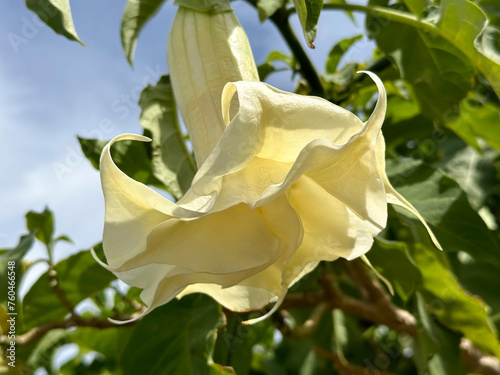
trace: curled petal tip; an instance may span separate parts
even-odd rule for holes
[[[138,316],[131,319],[125,320],[118,320],[110,318],[108,318],[108,322],[109,321],[114,324],[118,325],[122,325],[133,322],[139,319],[143,314],[138,315]]]
[[[286,287],[279,297],[278,301],[275,304],[270,311],[263,315],[257,318],[247,320],[242,322],[242,324],[247,325],[252,325],[260,322],[266,319],[272,315],[281,305],[284,299],[287,292],[287,291]]]
[[[384,282],[384,283],[387,287],[392,297],[393,295],[394,297],[394,290],[392,285],[389,280],[384,277],[381,273],[376,270],[366,256],[367,255],[362,255],[360,258],[375,274],[380,280]]]
[[[99,258],[96,253],[93,247],[89,249],[93,257],[97,262],[98,263],[103,267],[109,270],[110,270],[110,267]]]

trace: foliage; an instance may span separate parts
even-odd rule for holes
[[[166,304],[136,322],[115,325],[106,319],[125,320],[138,316],[144,309],[137,288],[124,289],[110,272],[101,267],[86,249],[54,264],[52,253],[58,241],[71,241],[65,236],[55,237],[54,218],[50,210],[26,213],[28,235],[22,236],[16,248],[0,250],[0,284],[7,291],[7,263],[14,260],[18,283],[31,265],[22,260],[37,239],[47,249],[46,270],[31,287],[18,307],[18,360],[33,369],[45,369],[48,373],[75,374],[346,374],[378,369],[379,374],[446,374],[485,373],[463,350],[465,338],[485,355],[500,356],[500,305],[498,294],[500,287],[500,110],[500,7],[492,0],[370,0],[366,6],[345,1],[285,0],[246,0],[258,10],[258,18],[275,23],[292,52],[273,51],[258,69],[262,80],[282,69],[301,77],[296,89],[299,94],[317,94],[367,119],[373,109],[374,85],[356,70],[373,70],[383,79],[388,91],[388,111],[383,130],[387,145],[387,172],[395,189],[408,199],[428,222],[444,249],[443,253],[433,247],[421,226],[413,217],[398,208],[390,209],[387,228],[378,237],[368,255],[374,269],[385,277],[395,289],[391,297],[372,272],[359,262],[325,262],[292,288],[281,309],[269,319],[252,327],[241,323],[254,315],[224,311],[208,296],[193,294]],[[162,76],[156,85],[145,87],[138,103],[142,110],[140,122],[151,142],[120,142],[110,150],[120,169],[136,180],[165,191],[177,201],[189,187],[196,171],[188,140],[180,126],[169,76]],[[313,67],[289,26],[289,18],[298,16],[307,45],[312,47],[321,13],[337,11],[366,13],[365,34],[377,43],[372,60],[346,63],[346,53],[363,45],[362,34],[346,38],[330,48],[326,67]],[[138,37],[146,24],[162,6],[165,0],[128,1],[122,18],[121,39],[127,60],[132,64]],[[68,0],[26,0],[26,5],[57,33],[80,43],[71,16]],[[84,154],[95,168],[99,168],[99,157],[106,141],[78,138]],[[78,354],[54,370],[54,359],[66,345],[77,345]],[[202,0],[191,3],[194,8],[212,12],[228,10],[226,5]],[[8,307],[6,294],[0,296],[1,329],[5,332]],[[94,250],[103,259],[100,243]],[[336,33],[334,24],[328,32]]]

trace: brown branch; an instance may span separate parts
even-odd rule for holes
[[[461,361],[469,368],[474,372],[486,375],[496,375],[500,374],[500,360],[497,358],[492,356],[486,355],[481,351],[473,346],[472,342],[468,339],[462,338],[460,345]]]
[[[55,329],[66,329],[72,327],[92,327],[102,329],[117,327],[117,325],[106,319],[94,318],[84,319],[76,315],[72,315],[68,320],[53,322],[49,322],[41,326],[35,327],[22,335],[16,336],[15,343],[20,346],[29,344],[39,339],[48,332]],[[6,336],[2,335],[0,338],[0,345],[10,345],[10,339]],[[131,322],[123,324],[123,326],[128,326],[133,325],[137,322]],[[121,317],[127,319],[133,318],[131,316]]]
[[[383,308],[387,306],[387,304],[391,302],[391,297],[386,292],[382,285],[374,278],[370,274],[362,263],[358,260],[350,261],[343,259],[338,259],[337,263],[348,272],[354,282],[358,287],[363,295],[366,295],[367,299],[371,300]]]
[[[315,347],[314,350],[316,353],[328,359],[333,362],[333,366],[340,374],[345,375],[397,375],[397,374],[390,372],[371,369],[351,364],[341,360],[340,357],[333,353],[325,350],[319,347]]]
[[[329,310],[329,305],[326,301],[322,301],[314,307],[309,318],[300,326],[292,327],[281,321],[275,322],[277,327],[282,333],[285,336],[295,339],[299,339],[304,338],[309,336],[316,331],[323,316],[325,312]],[[288,313],[286,310],[281,310],[284,319],[287,317]]]
[[[357,286],[365,291],[362,295],[366,295],[367,301],[360,300],[347,296],[341,292],[335,284],[335,277],[330,274],[323,274],[320,280],[324,292],[300,293],[288,295],[282,305],[282,309],[315,306],[322,303],[327,302],[329,310],[337,308],[371,322],[384,325],[396,331],[407,333],[416,340],[418,337],[417,320],[411,313],[396,306],[392,302],[390,297],[380,283],[370,275],[368,271],[362,264],[348,265],[342,264],[353,278],[357,278]],[[475,348],[469,340],[463,338],[460,345],[461,358],[463,363],[474,372],[486,375],[500,375],[500,359],[487,355]],[[354,370],[351,374],[357,374]]]
[[[52,288],[55,294],[60,301],[68,310],[71,314],[74,314],[74,310],[75,306],[69,301],[64,292],[60,287],[58,278],[55,269],[51,267],[48,272],[49,282],[50,287]]]

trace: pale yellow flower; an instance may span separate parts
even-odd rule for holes
[[[245,311],[259,309],[273,301],[281,302],[288,288],[313,269],[322,260],[330,261],[340,258],[352,259],[362,256],[370,249],[374,238],[387,224],[387,202],[399,204],[420,216],[389,184],[384,169],[384,143],[381,131],[386,109],[386,94],[382,83],[374,73],[366,72],[376,83],[379,93],[377,106],[366,124],[352,113],[323,99],[287,93],[260,82],[240,81],[226,84],[219,99],[213,99],[217,92],[220,67],[212,66],[216,83],[207,75],[195,81],[188,77],[181,78],[174,58],[169,54],[170,65],[176,97],[189,130],[200,167],[190,189],[180,201],[173,203],[146,186],[132,179],[119,170],[111,158],[110,146],[121,139],[148,141],[145,137],[129,134],[117,137],[104,148],[101,160],[101,177],[106,207],[103,243],[108,265],[103,264],[126,283],[144,289],[140,297],[149,306],[146,312],[179,296],[195,292],[207,293],[231,311]],[[241,54],[241,33],[239,43],[229,44],[229,49]],[[210,142],[202,136],[217,131],[219,138]],[[213,16],[202,14],[203,19],[218,25]],[[233,13],[224,13],[226,26]],[[252,77],[251,64],[247,65],[247,74]],[[190,111],[197,114],[189,117]]]

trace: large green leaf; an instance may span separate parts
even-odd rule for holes
[[[435,7],[440,13],[436,18],[436,12],[432,12],[429,18],[421,19],[416,15],[379,6],[370,6],[366,7],[354,5],[344,6],[335,6],[335,8],[354,10],[362,10],[380,19],[379,26],[373,28],[376,33],[386,33],[385,25],[394,22],[412,27],[420,32],[426,32],[429,38],[446,41],[449,45],[444,51],[452,52],[458,49],[483,75],[487,77],[498,97],[500,96],[500,55],[497,42],[499,34],[496,29],[487,27],[487,18],[483,11],[475,4],[468,0],[442,0],[441,8]],[[413,40],[402,40],[406,46],[412,46]],[[392,37],[396,39],[401,35],[393,33]],[[438,46],[445,46],[440,42],[436,42]],[[417,11],[422,8],[415,6]],[[377,36],[372,32],[373,37]]]
[[[78,345],[81,353],[85,353],[89,351],[100,353],[103,357],[100,366],[106,368],[110,374],[122,374],[119,363],[123,351],[134,331],[135,327],[131,326],[118,326],[111,328],[102,329],[91,327],[79,327],[67,334],[70,341]],[[69,374],[75,373],[68,370]],[[100,374],[105,372],[99,372]]]
[[[171,374],[194,375],[209,374],[212,370],[208,364],[216,336],[216,331],[223,323],[221,312],[219,305],[206,295],[197,294],[184,297],[180,300],[173,300],[161,307],[157,308],[139,322],[123,352],[120,362],[125,375],[146,374],[164,375]]]
[[[442,265],[437,255],[434,251],[420,244],[415,244],[413,251],[413,258],[423,277],[422,293],[427,304],[430,313],[436,316],[441,323],[453,330],[460,332],[480,349],[496,356],[500,356],[500,343],[494,328],[488,317],[487,308],[479,299],[475,298],[462,289],[451,271]]]
[[[179,199],[189,189],[196,170],[195,163],[186,145],[180,126],[177,115],[175,101],[169,76],[162,76],[155,86],[148,85],[143,91],[139,100],[139,104],[142,109],[140,124],[152,134],[152,166],[154,176],[163,182],[170,194]]]
[[[441,0],[441,17],[438,24],[439,29],[451,40],[469,57],[474,64],[489,81],[496,93],[500,98],[500,55],[496,46],[492,42],[498,35],[498,31],[491,29],[485,29],[487,22],[487,17],[479,6],[468,0]]]
[[[391,282],[397,294],[405,301],[419,288],[422,282],[422,277],[418,269],[409,258],[407,253],[408,249],[404,243],[392,242],[388,242],[380,239],[376,239],[368,255],[369,260],[378,271]]]
[[[500,113],[499,108],[491,104],[486,104],[482,105],[474,101],[470,97],[463,100],[460,104],[460,113],[456,118],[446,124],[450,128],[454,131],[469,144],[479,150],[481,150],[477,142],[478,137],[482,138],[492,147],[500,150]]]
[[[147,22],[159,9],[166,0],[128,0],[122,18],[120,32],[122,45],[126,56],[130,64],[133,65],[133,59],[138,38],[140,33]]]
[[[4,251],[0,256],[0,287],[3,292],[0,296],[0,305],[2,305],[7,312],[17,312],[18,308],[17,307],[19,299],[19,289],[24,273],[24,268],[22,264],[22,259],[31,248],[35,238],[33,233],[21,237],[18,244],[15,248]],[[15,301],[9,301],[16,303],[13,305],[12,303],[8,304],[8,299],[9,273],[14,272],[14,279]],[[8,262],[16,262],[12,269],[11,263]]]
[[[387,163],[387,170],[389,178],[398,192],[411,202],[431,227],[445,251],[465,251],[477,260],[486,260],[500,268],[500,251],[488,228],[480,216],[470,205],[465,194],[458,184],[438,170],[418,162],[399,162],[389,159]],[[408,211],[398,208],[398,213],[404,217],[414,221],[414,218]]]
[[[294,5],[302,27],[306,42],[310,48],[315,48],[313,43],[316,37],[317,29],[317,25],[323,4],[323,0],[293,0]]]
[[[132,178],[142,183],[164,188],[163,184],[153,175],[153,169],[151,159],[148,155],[148,150],[149,144],[143,142],[121,141],[112,146],[111,153],[113,160],[122,171]],[[84,154],[94,167],[99,170],[99,163],[102,150],[108,142],[95,139],[79,138],[80,145]]]
[[[96,262],[89,251],[85,250],[77,253],[61,261],[54,266],[60,286],[68,300],[75,305],[106,287],[110,282],[116,278],[113,274],[105,269]],[[22,301],[24,318],[25,330],[47,322],[61,320],[69,313],[65,306],[61,303],[52,289],[51,290],[48,272],[46,272],[38,279],[28,292]]]
[[[26,0],[26,6],[40,17],[40,19],[57,33],[64,36],[70,40],[76,41],[83,45],[78,36],[74,26],[70,8],[69,0]]]
[[[401,75],[411,86],[412,90],[422,109],[424,115],[441,122],[452,106],[459,102],[470,89],[472,84],[473,66],[466,56],[455,46],[442,38],[437,38],[423,29],[418,28],[389,19],[367,17],[367,26],[371,36],[375,38],[379,47],[388,55],[390,55],[399,68]],[[379,27],[369,26],[378,23]]]
[[[491,23],[497,27],[500,26],[500,3],[496,0],[476,0],[475,2],[484,10],[488,17]]]
[[[492,310],[492,315],[498,315],[500,312],[500,300],[498,297],[498,293],[500,289],[500,279],[498,276],[498,269],[492,264],[482,261],[475,261],[472,259],[467,259],[467,261],[454,268],[459,280],[466,290],[478,296],[490,306]]]
[[[466,145],[462,140],[457,137],[454,139],[450,138],[440,148],[440,152],[442,156],[441,160],[432,164],[442,169],[449,177],[454,179],[467,194],[469,200],[473,208],[477,210],[481,208],[485,203],[487,199],[494,191],[500,183],[498,179],[493,161],[496,153],[492,151],[488,151],[481,154],[471,147]]]

